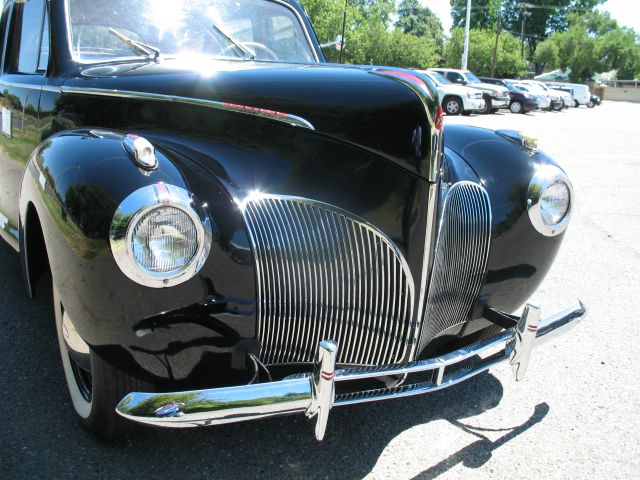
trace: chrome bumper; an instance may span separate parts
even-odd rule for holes
[[[316,417],[315,435],[318,440],[322,440],[326,430],[329,411],[333,407],[421,394],[446,388],[466,380],[504,361],[510,361],[515,380],[523,380],[533,347],[559,335],[575,325],[586,316],[586,307],[580,302],[574,306],[540,321],[540,308],[527,304],[516,326],[480,343],[460,349],[445,355],[401,365],[335,369],[335,362],[338,346],[331,340],[320,341],[315,367],[312,373],[275,382],[172,393],[129,393],[116,407],[117,413],[132,421],[164,427],[182,428],[230,423],[294,413],[305,413],[308,418]],[[354,394],[335,395],[335,382],[339,382],[409,374],[432,371],[434,379],[409,385],[371,390]],[[464,361],[476,357],[481,359],[470,369],[457,369]],[[447,369],[454,370],[449,375]]]
[[[492,97],[491,99],[493,108],[509,108],[510,98],[506,98]]]

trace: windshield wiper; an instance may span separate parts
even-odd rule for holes
[[[250,50],[246,47],[242,45],[239,41],[234,39],[228,34],[222,30],[219,26],[212,22],[212,28],[226,40],[233,45],[243,52],[246,57],[251,60],[255,60],[255,53]]]
[[[121,40],[126,43],[139,52],[147,56],[153,55],[153,60],[157,62],[160,56],[161,52],[158,48],[149,45],[139,41],[130,38],[115,29],[110,27],[108,31]]]

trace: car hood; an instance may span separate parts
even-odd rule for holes
[[[469,89],[469,87],[458,85],[439,85],[438,89],[441,89],[448,94],[455,94],[466,97],[468,92],[477,93],[477,89]]]
[[[390,70],[379,67],[356,67],[327,64],[295,64],[237,61],[205,61],[198,64],[192,61],[167,60],[160,63],[105,65],[87,68],[64,82],[63,88],[71,92],[84,90],[95,93],[134,92],[151,95],[166,95],[169,101],[173,98],[204,100],[235,108],[241,113],[267,112],[275,116],[288,114],[303,120],[305,125],[322,135],[358,146],[386,158],[419,175],[427,176],[431,127],[437,104],[437,92],[430,81],[414,72],[401,71],[395,77],[387,75]],[[420,83],[419,88],[408,87],[406,80],[409,76],[413,84]],[[271,119],[256,118],[257,122]]]
[[[467,87],[481,90],[487,92],[491,92],[496,95],[504,96],[508,95],[508,89],[504,87],[497,85],[485,83],[468,83]]]

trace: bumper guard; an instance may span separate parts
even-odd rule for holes
[[[522,380],[526,372],[533,347],[557,336],[574,326],[587,315],[586,307],[580,302],[574,306],[540,321],[540,308],[528,303],[516,326],[505,331],[494,337],[439,357],[422,360],[407,364],[334,369],[338,347],[331,339],[319,342],[316,364],[312,373],[293,377],[274,382],[173,393],[129,393],[116,407],[117,413],[131,421],[163,427],[181,428],[231,423],[294,413],[304,413],[308,418],[316,417],[315,435],[318,440],[324,439],[330,409],[334,407],[421,394],[443,389],[464,381],[504,361],[510,362],[516,382]],[[336,396],[335,382],[349,381],[414,373],[435,371],[435,380]],[[474,357],[482,358],[470,369],[458,368],[462,363]],[[447,369],[451,369],[454,373],[447,376]]]

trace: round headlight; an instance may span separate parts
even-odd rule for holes
[[[116,212],[111,225],[110,240],[112,251],[116,262],[124,274],[136,282],[149,287],[159,288],[173,286],[192,278],[201,268],[209,253],[211,241],[211,226],[208,216],[200,204],[185,190],[179,187],[160,183],[142,188],[134,192],[123,201]]]
[[[551,165],[546,165],[539,168],[529,184],[527,199],[528,213],[533,226],[541,233],[546,236],[555,236],[566,230],[570,219],[573,200],[573,191],[571,183],[565,173],[558,167]]]

